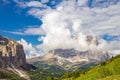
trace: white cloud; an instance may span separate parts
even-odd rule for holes
[[[33,15],[35,17],[41,19],[42,16],[45,12],[46,11],[35,8],[30,9],[27,13],[30,15]]]
[[[18,0],[13,0],[13,1],[18,4],[16,5],[22,8],[25,8],[26,7],[25,3]]]
[[[43,28],[39,27],[37,28],[27,28],[24,32],[24,34],[31,35],[44,35],[46,33],[41,29]]]
[[[20,35],[24,35],[24,33],[16,31],[12,32],[14,31],[0,31],[3,32],[14,34]]]
[[[42,48],[46,51],[48,51],[52,49],[61,48],[74,48],[78,50],[85,50],[94,46],[88,46],[85,40],[86,38],[85,36],[90,34],[95,37],[97,36],[98,39],[100,39],[100,45],[97,46],[97,48],[101,48],[102,47],[108,49],[113,49],[115,48],[113,44],[116,44],[116,46],[118,45],[117,49],[120,49],[119,45],[118,43],[117,45],[115,40],[110,43],[107,42],[101,39],[101,36],[106,35],[104,34],[113,35],[119,36],[120,34],[119,29],[120,31],[120,5],[119,1],[116,5],[110,5],[106,7],[102,8],[94,7],[95,8],[90,8],[86,5],[86,1],[88,0],[78,0],[78,2],[75,2],[75,0],[65,0],[55,7],[57,8],[55,9],[53,9],[49,7],[43,10],[37,8],[33,8],[28,11],[28,14],[33,16],[41,20],[42,20],[43,24],[42,23],[41,28],[37,28],[40,30],[40,34],[41,34],[41,29],[45,34],[46,36],[38,40],[43,40],[43,44],[41,44],[36,47],[41,48]],[[29,29],[24,32],[32,33],[34,34],[39,33],[39,31],[36,29]],[[116,41],[119,42],[120,42],[120,41]]]
[[[89,0],[78,0],[77,2],[79,6],[86,6],[87,5],[87,1]]]
[[[25,52],[26,54],[26,58],[30,58],[35,57],[42,55],[42,53],[39,49],[38,51],[35,47],[33,47],[31,43],[27,43],[24,39],[22,39],[18,41],[18,43],[22,44]]]
[[[107,42],[109,43],[105,46],[109,46],[106,48],[109,50],[120,50],[120,41],[118,40],[114,40],[116,41]]]
[[[43,15],[45,16],[41,19],[43,20],[42,29],[46,32],[46,36],[44,37],[42,37],[43,43],[44,44],[42,44],[37,47],[42,48],[46,51],[47,51],[58,48],[66,49],[71,48],[75,48],[76,50],[85,51],[83,50],[87,50],[91,47],[89,46],[88,45],[86,41],[86,36],[82,33],[81,32],[82,23],[78,15],[75,14],[77,13],[72,12],[68,14],[69,11],[68,10],[66,11],[62,11],[61,9],[61,11],[57,9],[57,10],[50,12],[48,13],[50,14]],[[75,39],[71,36],[73,36],[77,39]],[[95,46],[94,44],[93,46]]]
[[[29,1],[31,2],[27,2],[25,3],[27,7],[47,7],[41,3],[42,2],[36,1]]]
[[[18,3],[16,4],[22,8],[28,8],[26,7],[36,8],[41,7],[42,8],[46,8],[48,7],[39,1],[25,1],[13,0],[15,3]]]
[[[27,26],[29,27],[23,30],[13,31],[1,31],[4,32],[13,34],[22,35],[45,35],[45,31],[44,30],[43,31],[41,27],[31,26]]]

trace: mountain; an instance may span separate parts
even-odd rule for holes
[[[99,49],[90,48],[89,50],[81,51],[80,51],[73,49],[55,49],[50,51],[46,54],[43,56],[42,56],[35,58],[30,59],[26,60],[29,62],[27,63],[30,63],[41,68],[41,69],[54,70],[56,70],[52,68],[54,67],[52,66],[56,67],[56,68],[58,71],[61,70],[61,69],[67,71],[65,70],[72,71],[78,69],[83,69],[83,68],[85,69],[90,67],[91,66],[98,64],[100,62],[105,61],[111,57],[108,53],[107,51],[97,50]],[[91,36],[86,36],[86,41],[89,46],[98,46],[100,44],[98,40],[95,39]]]
[[[1,75],[6,72],[6,74],[3,75],[7,75],[7,73],[9,73],[11,74],[9,75],[17,75],[24,78],[28,80],[30,80],[29,76],[26,74],[25,70],[27,70],[31,71],[33,69],[31,65],[30,65],[26,62],[26,58],[23,48],[23,46],[15,41],[11,39],[7,38],[5,38],[0,35],[0,72],[1,70],[0,75]],[[9,77],[5,77],[9,79],[11,77],[7,76]],[[0,80],[2,77],[3,76],[0,76]],[[13,72],[11,73],[9,72]]]
[[[34,58],[27,60],[28,62],[33,64],[34,65],[38,66],[45,69],[49,69],[51,70],[50,66],[55,66],[59,69],[66,70],[70,70],[70,71],[72,70],[84,68],[87,68],[96,64],[103,61],[107,60],[109,57],[110,59],[110,57],[106,51],[90,51],[92,50],[84,51],[78,51],[74,49],[57,49],[50,51],[50,52],[43,56],[42,57]]]
[[[101,63],[97,66],[96,67],[92,67],[90,70],[83,72],[79,74],[76,74],[79,76],[77,78],[73,77],[76,75],[72,76],[71,74],[72,77],[65,76],[67,77],[63,79],[66,80],[120,80],[120,55],[116,55],[118,56],[113,57],[110,59],[106,61]]]
[[[26,60],[26,56],[24,52],[23,46],[16,41],[9,38],[5,38],[0,35],[0,80],[46,80],[47,76],[59,76],[59,73],[53,73],[52,71],[52,73],[46,70],[40,69],[34,66],[27,63]],[[53,68],[55,68],[54,66]]]
[[[27,64],[26,61],[25,54],[23,48],[23,46],[15,41],[12,40],[7,38],[2,38],[4,37],[0,36],[0,65],[1,63],[0,68],[4,68],[13,66],[17,68],[18,66],[18,68],[22,66],[25,66]]]
[[[0,80],[27,80],[11,72],[6,71],[8,70],[0,69]]]

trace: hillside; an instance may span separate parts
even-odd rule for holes
[[[115,79],[116,80],[120,80],[120,55],[119,55],[115,57],[113,57],[105,62],[100,63],[98,66],[91,68],[91,69],[80,74],[78,78],[74,79],[74,76],[70,77],[68,77],[65,79],[63,80],[70,80],[68,79],[77,80],[111,80]]]
[[[31,64],[30,66],[26,61],[26,56],[24,52],[23,46],[16,41],[9,38],[6,38],[1,35],[0,36],[0,79],[4,79],[4,78],[8,80],[18,80],[16,79],[21,80],[27,79],[25,80],[30,80],[30,78],[26,71],[30,71],[34,70]]]
[[[44,65],[43,66],[41,70],[37,67],[41,66],[43,65],[41,65],[38,65],[40,64],[42,63],[37,64],[36,66],[36,67],[27,63],[26,60],[26,56],[24,51],[23,46],[16,41],[9,38],[6,38],[0,35],[0,80],[2,79],[7,80],[46,80],[48,76],[53,76],[60,77],[64,71],[64,69],[63,71],[60,67],[52,66],[48,66],[50,67],[52,67],[52,69],[43,70],[44,66],[46,66],[48,65]],[[61,70],[59,72],[59,67]],[[56,69],[58,72],[55,72]]]
[[[27,80],[23,78],[18,76],[18,75],[15,74],[6,70],[2,69],[0,69],[0,80]]]

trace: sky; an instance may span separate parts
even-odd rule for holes
[[[35,57],[38,56],[43,55],[49,51],[52,50],[61,48],[64,49],[69,49],[73,48],[77,50],[82,51],[90,49],[107,50],[119,50],[120,48],[120,8],[120,0],[0,0],[0,34],[4,36],[4,37],[8,37],[13,39],[17,41],[23,45],[27,58]],[[86,41],[86,36],[88,35],[92,36],[94,40],[98,40],[99,41],[99,45],[88,45]]]

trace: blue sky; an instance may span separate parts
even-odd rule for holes
[[[42,21],[38,19],[33,16],[29,15],[26,14],[28,13],[26,13],[29,8],[20,8],[17,4],[17,3],[12,0],[1,0],[0,3],[0,32],[1,32],[0,34],[6,37],[7,37],[17,40],[21,40],[19,39],[23,38],[28,42],[34,44],[32,45],[36,45],[40,43],[42,43],[37,40],[37,38],[40,36],[36,35],[26,35],[28,36],[22,35],[12,34],[8,32],[20,31],[25,29],[29,27],[39,27],[42,23]],[[55,8],[55,5],[59,4],[62,0],[54,0],[56,3],[54,4],[52,4],[52,1],[54,1],[52,0],[50,1],[44,4],[47,4],[45,5],[52,7],[50,8]],[[36,0],[34,1],[38,1],[40,0]],[[24,0],[27,1],[29,0]],[[19,0],[21,1],[23,0]]]
[[[119,46],[120,44],[117,44],[116,43],[120,42],[120,31],[119,33],[120,25],[120,12],[119,8],[120,0],[29,0],[0,0],[0,34],[4,36],[4,37],[8,37],[20,42],[24,47],[26,53],[29,54],[28,57],[41,55],[42,54],[50,50],[52,50],[58,48],[68,49],[69,48],[74,48],[80,50],[86,49],[86,47],[88,47],[85,42],[84,36],[90,35],[99,40],[101,44],[96,48],[100,48],[100,46],[103,46],[107,48],[105,49],[119,49],[120,47]],[[116,44],[116,45],[117,46],[113,48],[113,44]],[[83,45],[82,47],[79,45]],[[74,40],[77,39],[79,40]]]
[[[32,35],[27,36],[12,34],[8,33],[7,31],[12,31],[10,32],[15,31],[16,31],[24,29],[28,27],[29,26],[39,26],[41,23],[41,21],[34,17],[26,14],[26,10],[22,9],[17,6],[16,7],[16,3],[11,1],[8,3],[6,3],[1,0],[0,3],[0,34],[1,34],[6,37],[9,37],[16,40],[20,40],[22,38],[26,39],[27,41],[33,43],[33,44],[37,44],[39,43],[37,39],[39,37],[37,36],[32,37],[34,36]]]

